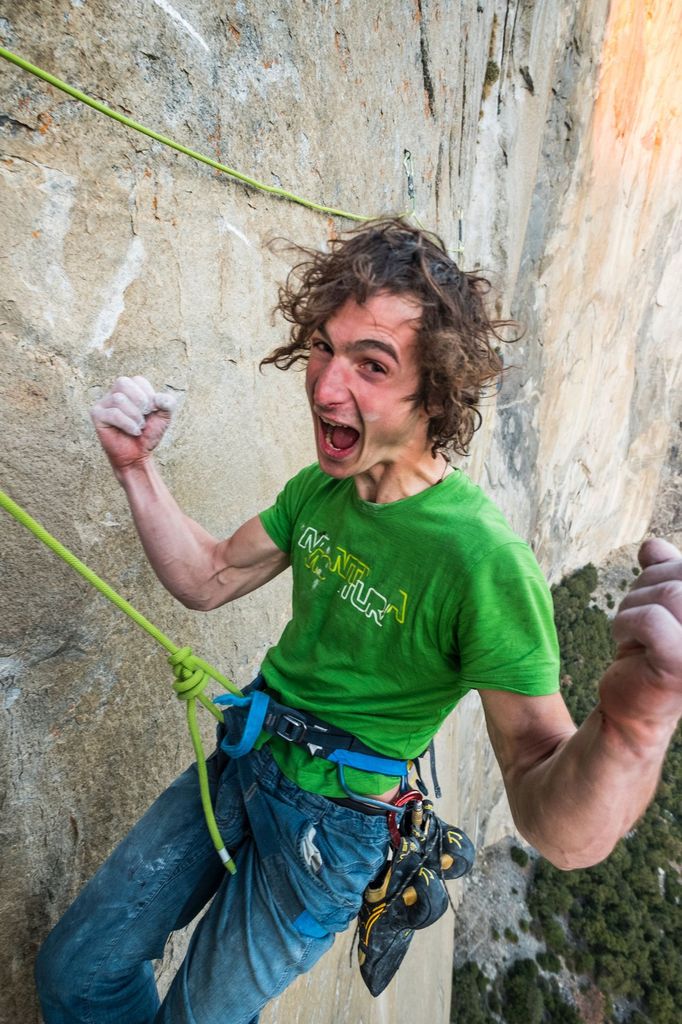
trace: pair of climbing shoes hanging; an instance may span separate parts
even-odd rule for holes
[[[444,882],[462,876],[471,870],[474,859],[474,848],[467,836],[457,827],[447,824],[435,814],[432,802],[413,792],[403,798],[405,809],[399,824],[389,816],[391,847],[388,859],[377,877],[366,889],[358,919],[358,960],[362,977],[372,995],[377,996],[385,989],[399,968],[412,940],[415,931],[435,923],[451,904]]]

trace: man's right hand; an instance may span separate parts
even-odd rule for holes
[[[175,398],[167,393],[157,393],[145,377],[119,377],[110,390],[90,411],[99,439],[126,494],[145,553],[162,584],[187,607],[199,610],[209,610],[250,592],[273,578],[289,565],[288,554],[277,547],[265,530],[258,515],[247,521],[228,540],[218,541],[181,510],[163,481],[151,455],[171,421]]]
[[[98,437],[117,476],[132,466],[145,462],[159,443],[170,422],[175,404],[175,397],[167,393],[157,393],[147,379],[141,376],[117,378],[108,393],[93,406],[90,412]]]

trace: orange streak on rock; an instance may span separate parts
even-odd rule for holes
[[[613,186],[615,174],[627,193],[639,181],[645,180],[645,205],[663,188],[670,187],[682,170],[682,12],[676,0],[613,0],[603,47],[598,91],[593,124],[594,168],[596,183]]]

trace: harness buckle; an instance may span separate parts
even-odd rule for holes
[[[286,713],[280,717],[275,728],[275,734],[287,742],[298,743],[302,742],[308,730],[308,726],[305,722],[291,714]]]

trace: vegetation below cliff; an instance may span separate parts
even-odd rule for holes
[[[511,892],[517,897],[511,908],[498,893],[490,905],[496,907],[496,915],[487,919],[488,938],[467,948],[467,928],[458,936],[451,1019],[458,1024],[536,1024],[675,1024],[682,1000],[682,976],[679,953],[682,930],[680,868],[682,861],[682,833],[677,807],[682,779],[682,743],[678,737],[669,751],[658,795],[644,817],[605,862],[589,869],[564,873],[516,845],[506,846],[502,855],[512,865]],[[562,660],[562,691],[578,725],[596,702],[596,683],[613,654],[608,617],[591,597],[597,585],[597,571],[590,564],[552,589]],[[506,873],[499,850],[483,871]],[[501,904],[509,919],[503,929],[499,914]],[[618,588],[624,590],[632,577],[623,574]],[[607,594],[607,607],[615,604],[614,596]],[[473,913],[481,914],[480,899]]]

